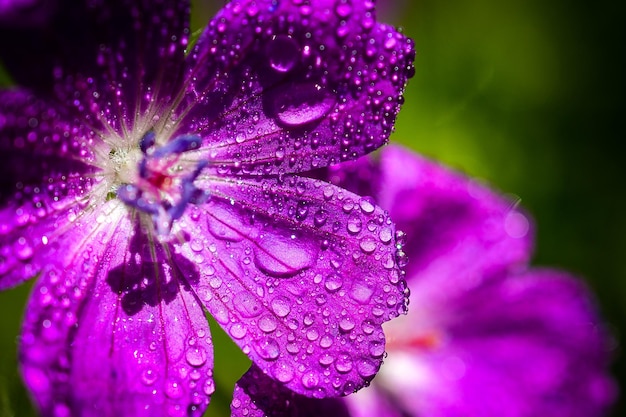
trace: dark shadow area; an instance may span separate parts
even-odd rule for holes
[[[138,224],[135,228],[135,233],[130,242],[128,258],[126,262],[111,270],[107,277],[107,282],[113,291],[121,295],[121,304],[125,313],[130,316],[139,313],[145,304],[154,307],[163,301],[169,303],[178,296],[181,284],[186,290],[191,290],[190,284],[199,282],[199,274],[194,264],[184,257],[175,253],[173,247],[169,246],[168,250],[171,255],[172,263],[167,262],[168,256],[162,244],[152,242]],[[153,251],[155,255],[151,255],[151,245],[155,245]]]

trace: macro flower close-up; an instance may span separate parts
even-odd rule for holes
[[[208,312],[253,362],[249,375],[262,375],[303,396],[319,398],[349,395],[368,384],[382,364],[385,342],[381,324],[406,313],[408,293],[401,268],[405,258],[394,225],[386,212],[370,200],[325,182],[297,174],[366,155],[386,143],[394,125],[407,79],[413,75],[413,42],[392,27],[377,22],[373,1],[232,0],[219,11],[196,41],[190,45],[189,2],[169,0],[98,0],[79,2],[54,2],[40,18],[19,24],[22,2],[2,2],[0,36],[21,41],[0,43],[0,58],[16,86],[0,91],[0,289],[8,289],[35,277],[18,344],[21,375],[41,416],[155,416],[202,415],[214,390],[212,341],[204,311]],[[232,414],[237,415],[238,393],[246,397],[246,389],[235,391]]]

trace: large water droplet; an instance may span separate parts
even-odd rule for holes
[[[192,366],[199,367],[205,364],[207,360],[207,353],[205,349],[201,346],[196,346],[187,350],[186,355],[186,359],[188,363]]]
[[[281,382],[286,383],[290,381],[294,378],[294,370],[292,366],[285,362],[280,361],[276,363],[275,367],[273,369],[273,374],[276,379]]]
[[[258,327],[264,332],[269,333],[274,331],[277,327],[277,322],[276,320],[273,316],[268,315],[261,317],[258,321]]]
[[[344,353],[339,355],[339,356],[335,362],[335,367],[338,371],[342,373],[346,373],[352,370],[353,364],[349,354]]]
[[[269,275],[279,277],[287,277],[292,276],[303,270],[312,266],[316,259],[318,251],[319,243],[310,240],[294,239],[289,236],[284,236],[276,234],[265,234],[263,238],[259,240],[259,245],[255,246],[255,263],[261,270]]]
[[[280,317],[286,317],[290,313],[291,309],[291,303],[289,299],[285,297],[279,296],[272,300],[271,305],[273,311]]]
[[[319,384],[319,376],[315,371],[311,370],[304,373],[301,379],[301,381],[304,387],[308,389],[312,389],[318,386]]]
[[[256,296],[247,292],[242,292],[237,293],[234,297],[233,302],[236,310],[241,314],[242,318],[243,317],[249,318],[257,316],[262,312],[262,305]]]
[[[278,35],[273,40],[268,43],[267,50],[267,54],[270,65],[276,71],[285,73],[294,68],[299,58],[299,44],[292,38],[285,35]]]
[[[265,338],[256,344],[256,350],[260,357],[266,360],[273,360],[277,359],[280,354],[280,348],[278,344],[274,339],[270,338]]]
[[[302,83],[300,84],[289,84],[281,86],[268,92],[267,96],[271,111],[282,124],[292,127],[297,127],[317,121],[327,115],[334,106],[337,98],[323,87],[313,83]]]

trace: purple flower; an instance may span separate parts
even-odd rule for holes
[[[0,92],[0,179],[0,289],[38,277],[25,315],[19,349],[23,379],[44,416],[201,415],[213,391],[211,338],[204,314],[206,309],[253,361],[252,374],[259,373],[286,388],[309,397],[331,397],[353,393],[372,379],[381,364],[385,341],[380,324],[406,312],[406,288],[396,256],[395,228],[385,211],[366,199],[327,183],[295,174],[364,155],[387,141],[402,99],[402,90],[412,71],[413,43],[392,28],[376,22],[373,2],[279,0],[232,1],[219,12],[193,47],[188,46],[188,1],[99,0],[61,3],[57,12],[38,28],[20,33],[20,43],[2,42],[0,54],[20,87]]]
[[[390,213],[407,237],[404,248],[410,260],[406,270],[411,293],[410,313],[385,325],[388,357],[371,386],[344,400],[327,401],[317,404],[276,387],[263,393],[274,406],[281,400],[285,412],[296,409],[304,416],[315,416],[314,407],[330,409],[325,415],[360,417],[467,417],[533,417],[544,416],[591,417],[604,415],[615,399],[616,387],[608,372],[610,340],[585,286],[566,272],[528,267],[532,244],[532,225],[528,216],[514,202],[500,196],[476,181],[458,174],[398,147],[386,147],[378,160],[364,159],[331,169],[333,181],[363,193],[374,195],[381,206],[390,208]]]

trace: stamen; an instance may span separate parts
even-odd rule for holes
[[[210,197],[208,192],[198,189],[193,183],[207,165],[207,161],[201,161],[196,164],[192,172],[185,170],[183,165],[177,165],[180,154],[199,148],[201,141],[200,136],[190,135],[180,135],[161,147],[155,149],[156,135],[151,129],[141,138],[139,146],[144,156],[138,164],[138,177],[134,184],[122,184],[117,190],[117,197],[128,205],[150,215],[154,222],[157,233],[162,236],[168,234],[171,229],[173,222],[182,216],[188,204],[204,204]]]

